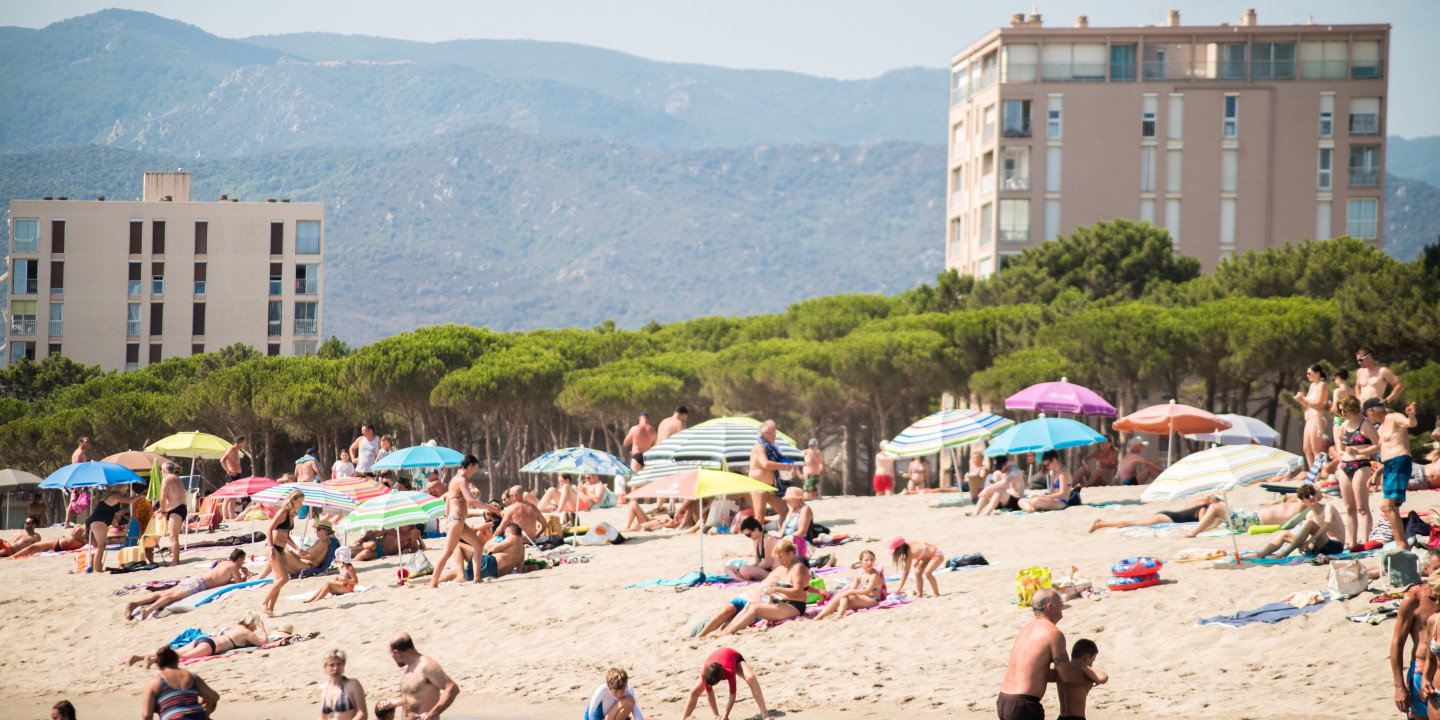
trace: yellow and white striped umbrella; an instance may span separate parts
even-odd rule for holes
[[[1267,446],[1255,445],[1233,445],[1213,448],[1192,454],[1174,464],[1159,475],[1155,481],[1146,488],[1141,497],[1144,502],[1181,500],[1201,495],[1227,492],[1233,488],[1282,479],[1304,466],[1304,459],[1298,455]]]

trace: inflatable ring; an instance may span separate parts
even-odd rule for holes
[[[1147,575],[1120,577],[1112,577],[1106,582],[1108,589],[1116,591],[1127,591],[1157,585],[1160,581],[1160,577],[1158,573],[1152,573]]]
[[[1112,566],[1112,575],[1123,578],[1144,576],[1156,573],[1161,569],[1163,563],[1160,559],[1153,557],[1136,557],[1122,560]]]

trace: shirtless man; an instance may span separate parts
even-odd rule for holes
[[[811,438],[804,453],[804,483],[803,488],[806,499],[813,499],[819,497],[820,485],[825,469],[825,463],[824,456],[817,439]]]
[[[1193,538],[1206,531],[1223,523],[1227,524],[1234,533],[1245,534],[1250,527],[1265,525],[1283,525],[1305,507],[1301,502],[1296,501],[1266,505],[1255,511],[1230,508],[1224,501],[1212,500],[1198,518],[1198,525],[1188,532],[1184,533],[1183,537]]]
[[[1034,619],[1020,630],[1015,640],[997,701],[997,713],[999,720],[1044,720],[1044,709],[1041,702],[1049,682],[1057,680],[1075,684],[1090,683],[1089,678],[1070,661],[1064,635],[1057,626],[1063,615],[1063,603],[1058,593],[1049,588],[1036,591],[1031,602]]]
[[[1404,503],[1413,470],[1413,462],[1410,455],[1408,429],[1417,426],[1416,407],[1412,402],[1403,414],[1388,411],[1381,400],[1373,397],[1365,400],[1362,409],[1362,415],[1378,428],[1380,443],[1380,459],[1382,463],[1382,495],[1381,510],[1393,529],[1404,529],[1400,514],[1400,507]],[[1410,550],[1408,541],[1403,530],[1393,535],[1398,550]]]
[[[238,436],[231,447],[227,449],[220,460],[221,467],[226,473],[230,481],[242,479],[241,455],[246,446],[246,436]]]
[[[499,526],[503,528],[513,523],[517,525],[522,531],[523,535],[533,538],[543,534],[546,524],[543,515],[537,506],[527,498],[524,490],[521,486],[517,485],[511,487],[508,492],[510,503],[503,512]]]
[[[759,428],[759,438],[751,450],[749,459],[748,472],[749,477],[778,489],[780,485],[779,471],[794,471],[794,462],[778,460],[767,450],[767,446],[773,449],[777,433],[776,423],[772,420],[765,420]],[[780,500],[777,492],[750,492],[752,507],[757,519],[763,527],[766,522],[767,508],[774,508],[778,516],[778,522],[783,523],[788,512],[788,506]],[[773,454],[778,456],[778,449]]]
[[[688,415],[688,409],[684,406],[677,407],[672,416],[661,421],[657,428],[656,444],[677,433],[685,429],[687,425]]]
[[[1395,401],[1404,389],[1404,385],[1394,373],[1386,367],[1380,366],[1373,356],[1373,351],[1367,347],[1362,347],[1356,351],[1356,359],[1359,366],[1356,376],[1355,389],[1362,403],[1370,398],[1377,398],[1388,404]],[[1391,387],[1387,395],[1386,390],[1387,384]]]
[[[884,495],[888,496],[893,494],[895,473],[894,464],[898,456],[889,453],[889,441],[881,441],[880,450],[875,457],[875,466],[872,487],[875,495]]]
[[[7,557],[19,552],[41,540],[40,536],[36,529],[38,521],[35,515],[27,515],[24,521],[23,526],[8,543],[0,542],[0,558]]]
[[[32,494],[31,501],[27,508],[27,513],[35,517],[39,526],[48,526],[48,509],[41,493],[37,492]]]
[[[1162,468],[1156,463],[1143,456],[1143,449],[1147,443],[1139,439],[1132,439],[1129,444],[1128,451],[1121,459],[1117,473],[1122,485],[1140,485],[1149,484],[1162,472]]]
[[[1273,557],[1284,558],[1300,548],[1308,555],[1335,555],[1344,551],[1345,523],[1343,514],[1328,503],[1324,502],[1313,484],[1302,484],[1297,492],[1297,498],[1309,512],[1306,519],[1294,533],[1287,531],[1277,532],[1275,538],[1260,551],[1258,557],[1262,558]]]
[[[484,509],[472,511],[471,507],[482,505],[474,495],[470,483],[470,477],[478,470],[479,460],[472,455],[467,455],[462,461],[460,469],[449,482],[448,489],[443,497],[446,503],[446,515],[441,519],[446,527],[446,537],[445,546],[429,586],[433,588],[438,587],[446,564],[462,540],[472,547],[477,552],[483,548],[483,543],[475,531],[466,524],[467,518],[474,514],[482,514]]]
[[[424,550],[423,534],[419,526],[411,525],[400,528],[398,533],[394,530],[375,530],[366,532],[358,542],[350,547],[353,561],[364,561]]]
[[[556,486],[546,490],[542,497],[534,504],[543,512],[548,513],[571,512],[578,510],[578,492],[573,480],[569,474],[561,474]]]
[[[306,450],[306,454],[296,461],[294,476],[296,482],[316,482],[318,474],[318,462],[315,456],[315,451],[312,447]]]
[[[435,497],[441,497],[445,494],[446,488],[445,484],[441,480],[439,471],[433,469],[427,477],[425,492]]]
[[[72,454],[72,464],[81,463],[89,461],[88,452],[90,448],[90,439],[87,435],[78,439],[76,448]]]
[[[917,494],[929,490],[929,466],[923,457],[917,456],[912,459],[907,468],[907,487],[903,494]]]
[[[380,439],[375,433],[372,425],[367,423],[362,425],[361,434],[354,440],[349,448],[350,455],[355,459],[355,471],[357,475],[368,476],[373,474],[372,467],[377,459],[380,448]]]
[[[162,477],[160,492],[160,505],[166,524],[166,532],[170,539],[172,555],[172,566],[178,566],[180,562],[180,535],[188,515],[185,486],[178,476],[179,467],[176,463],[168,461],[161,465]]]
[[[140,620],[152,618],[162,609],[195,593],[247,580],[249,575],[241,563],[245,560],[246,553],[244,549],[237,548],[224,560],[219,561],[208,571],[201,575],[181,579],[178,585],[168,590],[156,593],[146,593],[127,602],[122,617],[127,620],[131,619],[137,609],[142,609]]]
[[[969,468],[965,475],[965,480],[970,497],[973,504],[978,504],[981,492],[986,488],[988,475],[985,464],[983,448],[972,447],[969,456]]]
[[[390,642],[390,653],[397,665],[403,669],[401,681],[401,697],[379,701],[375,707],[375,716],[381,720],[390,720],[394,717],[396,708],[401,708],[403,720],[438,720],[459,694],[459,688],[455,683],[432,658],[421,654],[416,650],[412,639],[406,632],[395,636]]]
[[[1424,652],[1429,652],[1422,635],[1430,619],[1437,611],[1437,603],[1432,597],[1432,591],[1428,584],[1420,583],[1407,589],[1398,608],[1395,627],[1392,634],[1389,657],[1395,690],[1394,700],[1397,708],[1409,718],[1423,720],[1428,718],[1426,700],[1420,696]],[[1432,549],[1427,553],[1424,571],[1427,576],[1433,577],[1440,568],[1440,549]],[[1407,673],[1404,663],[1407,642],[1414,646],[1408,655],[1410,662]]]
[[[645,464],[644,453],[656,444],[656,431],[648,422],[648,412],[640,412],[637,424],[631,427],[622,441],[622,447],[630,445],[631,467],[636,473],[642,470]]]
[[[485,551],[495,557],[497,565],[497,577],[503,577],[517,571],[524,563],[526,540],[518,525],[512,523],[502,526],[505,534],[497,536],[485,544]]]
[[[1118,465],[1118,461],[1116,449],[1108,437],[1097,448],[1082,460],[1080,469],[1075,476],[1076,482],[1082,487],[1107,486],[1114,483]]]

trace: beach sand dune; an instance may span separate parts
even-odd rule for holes
[[[896,533],[934,543],[949,557],[981,551],[992,565],[939,575],[943,597],[825,622],[799,621],[717,642],[687,638],[689,626],[723,606],[737,591],[710,587],[624,589],[628,585],[699,569],[700,539],[641,533],[624,545],[580,549],[592,559],[482,585],[395,587],[396,558],[359,564],[361,583],[380,586],[368,592],[309,605],[282,599],[272,627],[291,622],[298,633],[320,632],[313,642],[190,665],[223,695],[219,717],[240,719],[313,717],[323,654],[338,646],[350,655],[348,674],[363,682],[371,702],[396,693],[399,674],[385,647],[389,636],[405,630],[456,679],[464,692],[449,717],[540,719],[575,716],[611,665],[627,668],[646,715],[677,719],[706,654],[724,643],[739,649],[756,669],[771,707],[792,718],[991,718],[1014,633],[1031,617],[1012,604],[1017,571],[1042,564],[1058,574],[1074,567],[1099,584],[1119,559],[1148,554],[1166,559],[1187,547],[1231,548],[1231,538],[1130,537],[1121,532],[1085,533],[1095,518],[1141,517],[1171,505],[1139,505],[1136,487],[1085,490],[1086,503],[1122,503],[1117,507],[1081,507],[1044,515],[970,518],[958,507],[929,507],[955,495],[826,499],[812,503],[818,520],[838,532],[875,540],[833,548],[842,564],[855,562],[861,549],[874,549],[888,565],[882,542]],[[1090,694],[1090,717],[1298,718],[1394,716],[1387,648],[1394,621],[1372,626],[1345,620],[1370,608],[1369,594],[1273,625],[1197,627],[1196,618],[1239,611],[1278,601],[1292,591],[1325,589],[1325,567],[1186,564],[1167,564],[1161,586],[1068,603],[1060,626],[1070,642],[1085,636],[1100,644],[1099,666],[1112,678]],[[7,700],[0,717],[47,717],[50,703],[68,697],[87,720],[136,717],[147,670],[118,666],[119,656],[153,649],[190,626],[212,631],[232,624],[261,601],[260,591],[242,591],[192,612],[139,623],[124,623],[113,590],[131,583],[188,574],[228,548],[188,555],[183,568],[112,576],[73,574],[74,556],[0,561],[0,685]],[[744,551],[743,538],[710,536],[704,542],[705,568],[717,572],[722,550]],[[1257,488],[1230,493],[1234,505],[1253,508],[1272,497]],[[1440,506],[1440,493],[1412,494],[1407,510]],[[586,513],[583,520],[621,522],[619,509]],[[283,595],[313,591],[320,579],[290,582]],[[742,683],[736,719],[756,714]],[[1257,549],[1265,538],[1240,536],[1240,549]],[[1044,700],[1050,717],[1059,714],[1053,688]]]

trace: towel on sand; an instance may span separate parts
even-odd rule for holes
[[[660,578],[655,580],[639,583],[626,587],[626,589],[633,589],[654,586],[690,586],[702,584],[715,584],[732,582],[732,578],[726,575],[706,573],[702,580],[700,572],[696,571],[674,579]]]
[[[1222,615],[1198,619],[1197,625],[1217,624],[1232,627],[1241,627],[1248,624],[1259,623],[1271,624],[1303,614],[1316,611],[1329,604],[1328,594],[1324,601],[1299,608],[1285,602],[1272,603],[1253,610],[1243,611],[1230,615]]]
[[[326,597],[340,597],[367,592],[377,586],[371,585],[356,585],[352,592],[337,596],[333,595]],[[285,597],[287,600],[300,601],[306,601],[313,597],[315,593],[312,592],[308,593],[301,593]]]

